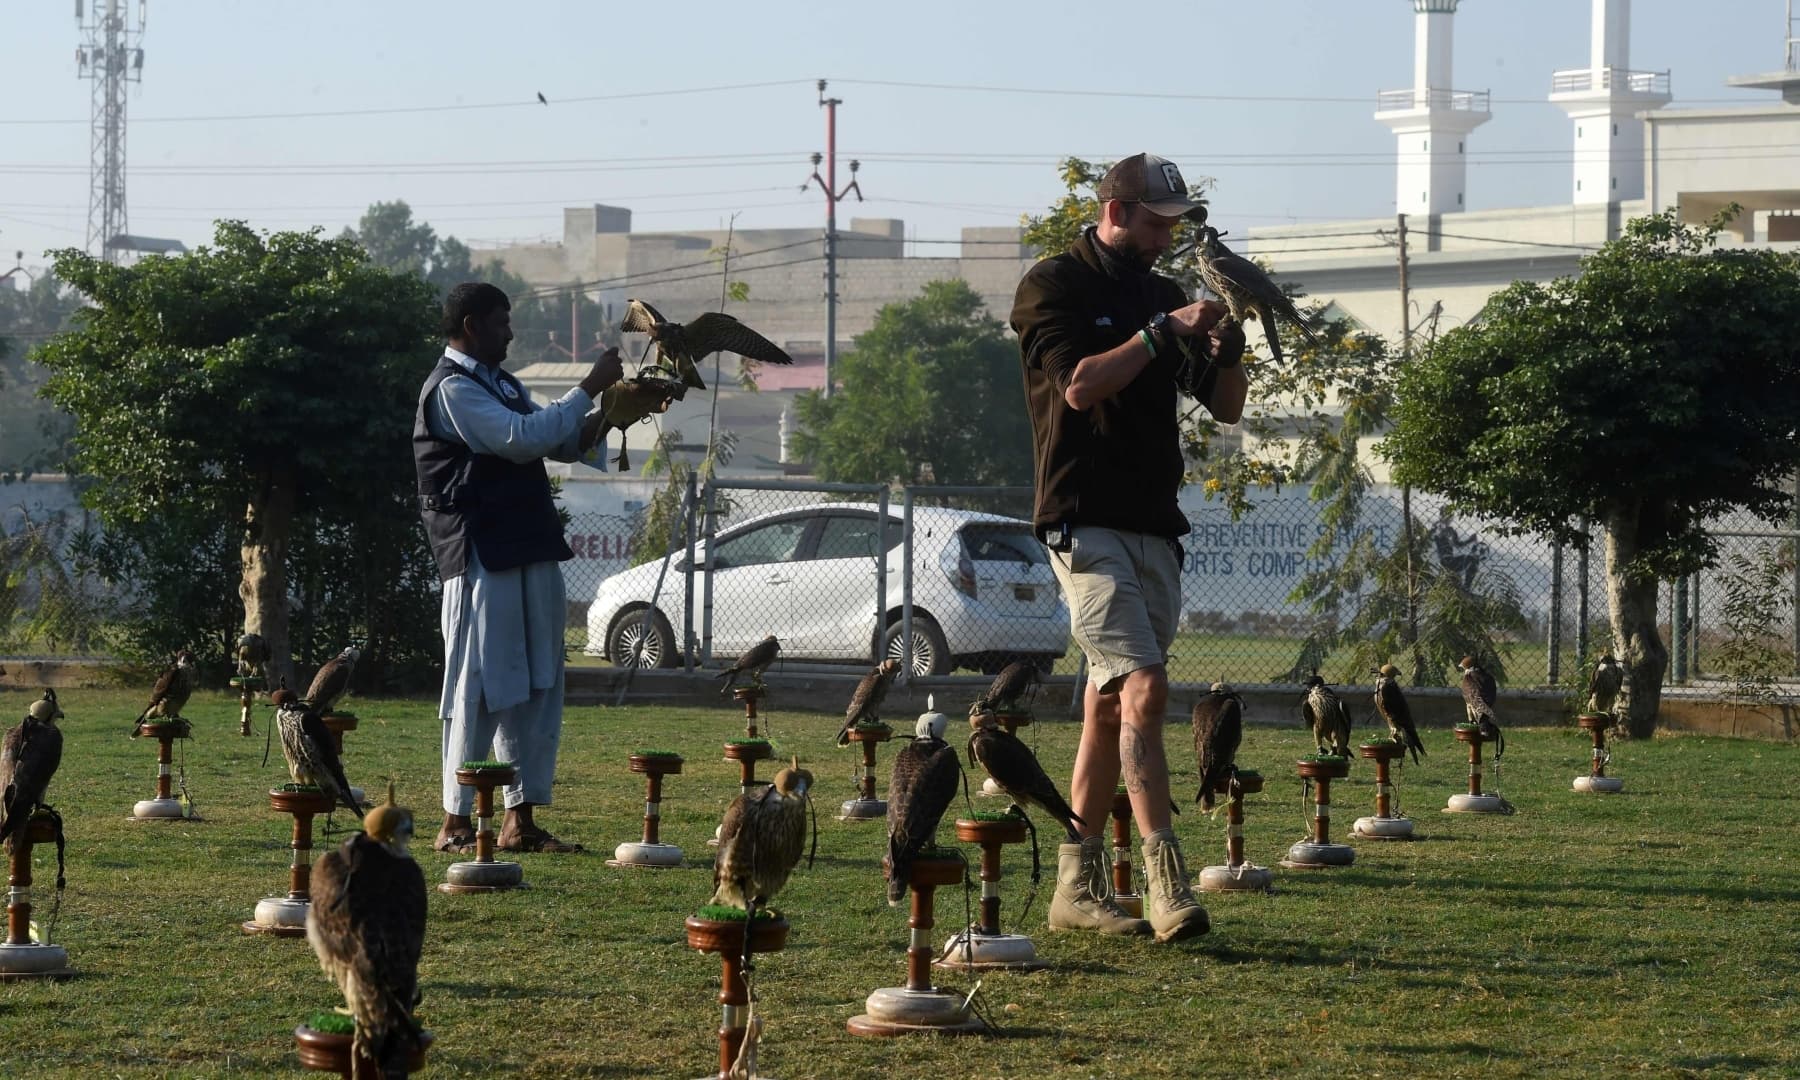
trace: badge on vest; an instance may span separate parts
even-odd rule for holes
[[[514,399],[518,397],[518,392],[514,385],[508,382],[502,382],[498,385],[502,395],[509,399]]]
[[[1095,322],[1095,327],[1111,327],[1113,323],[1109,316],[1100,316]]]

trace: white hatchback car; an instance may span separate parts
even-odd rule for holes
[[[902,658],[903,518],[893,507],[878,540],[877,505],[828,503],[763,514],[719,532],[710,551],[699,542],[691,569],[683,553],[674,556],[654,602],[660,559],[602,580],[587,614],[588,653],[630,665],[641,642],[644,666],[677,666],[688,577],[693,577],[695,638],[703,636],[709,562],[713,589],[711,653],[727,661],[770,634],[779,637],[783,660],[869,662],[879,637],[883,656]],[[1044,550],[1025,520],[953,509],[914,507],[913,674],[946,674],[962,666],[990,673],[1019,658],[1031,659],[1047,672],[1068,647],[1069,617]],[[886,591],[877,619],[877,551],[885,551]]]

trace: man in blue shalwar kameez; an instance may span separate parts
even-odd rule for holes
[[[575,461],[590,450],[599,433],[599,414],[587,417],[604,390],[623,376],[617,350],[607,350],[576,387],[548,406],[537,406],[517,379],[500,367],[512,337],[509,300],[490,283],[466,283],[453,288],[444,301],[445,350],[422,387],[412,437],[422,516],[443,585],[441,617],[445,648],[445,677],[441,700],[444,823],[436,840],[438,851],[473,851],[472,790],[456,783],[455,771],[464,761],[494,758],[515,764],[519,779],[504,789],[505,814],[497,846],[507,851],[575,851],[580,846],[559,840],[534,822],[533,806],[549,805],[562,724],[565,594],[559,562],[571,558],[542,460]]]

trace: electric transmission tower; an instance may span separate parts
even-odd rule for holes
[[[92,80],[90,160],[90,202],[86,246],[89,253],[109,262],[117,261],[125,250],[114,241],[128,232],[126,205],[126,84],[141,81],[145,53],[141,46],[145,21],[145,0],[137,0],[135,18],[128,14],[126,0],[76,0],[76,19],[84,38],[77,51],[78,77]]]

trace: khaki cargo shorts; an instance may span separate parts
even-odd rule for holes
[[[1089,677],[1102,693],[1116,693],[1124,676],[1136,670],[1165,663],[1176,632],[1180,603],[1180,572],[1176,542],[1167,538],[1094,526],[1074,526],[1071,531],[1071,551],[1049,551],[1051,563],[1070,611],[1071,634],[1087,658]]]

